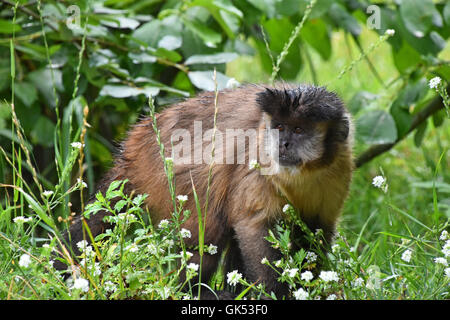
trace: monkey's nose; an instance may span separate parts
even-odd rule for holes
[[[285,154],[287,152],[289,144],[289,142],[282,142],[279,147],[279,150],[280,154]]]

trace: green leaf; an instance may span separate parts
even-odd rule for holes
[[[123,98],[135,96],[142,94],[144,94],[148,97],[151,96],[155,96],[159,94],[159,88],[148,86],[142,88],[126,86],[127,85],[116,85],[106,84],[101,90],[99,94],[101,96],[110,96],[116,98]]]
[[[348,107],[350,111],[353,115],[355,115],[360,111],[365,109],[372,103],[377,99],[378,95],[365,91],[360,91],[355,94],[351,99],[348,104]]]
[[[432,0],[407,0],[401,2],[400,7],[400,14],[403,21],[407,29],[416,37],[421,38],[427,34],[433,24],[439,27],[443,26],[442,25],[442,18],[439,13],[436,9],[434,4]]]
[[[188,58],[185,62],[186,65],[199,64],[220,64],[229,62],[237,58],[238,56],[236,53],[232,52],[220,52],[222,53],[218,53],[209,55],[194,55]]]
[[[213,78],[213,71],[192,71],[187,74],[193,85],[198,88],[207,91],[215,91],[215,84]],[[227,83],[230,78],[220,72],[216,72],[217,86],[218,90],[222,90],[226,88]]]
[[[55,124],[45,116],[40,116],[34,126],[30,134],[33,139],[35,142],[47,147],[52,147],[53,145],[54,129],[55,131]]]
[[[21,26],[17,24],[13,24],[12,21],[1,19],[0,20],[0,33],[7,34],[11,34],[14,32],[18,32],[22,30]]]
[[[167,35],[166,35],[159,40],[157,45],[159,49],[160,48],[163,48],[167,50],[174,50],[180,48],[182,44],[182,40],[181,36]]]
[[[402,73],[406,73],[417,67],[416,66],[422,61],[420,54],[405,41],[403,39],[400,50],[396,50],[392,48],[394,63],[398,71]]]
[[[276,13],[276,3],[279,1],[273,0],[246,0],[250,3],[255,7],[257,8],[266,14],[268,18],[272,18],[275,17]],[[297,7],[297,11],[299,9],[298,5]]]
[[[450,2],[447,2],[447,3],[444,8],[443,11],[443,15],[445,23],[448,26],[450,26]]]
[[[365,113],[358,118],[356,123],[357,127],[358,137],[363,141],[368,144],[386,144],[395,142],[397,138],[397,133],[396,126],[394,120],[390,114],[382,110],[376,110]]]
[[[184,25],[196,35],[203,40],[204,43],[209,46],[214,46],[222,41],[222,37],[220,34],[206,26],[205,24],[201,23],[196,20],[191,20],[182,17]]]
[[[414,142],[416,146],[416,147],[420,147],[421,144],[425,136],[426,131],[428,122],[426,121],[424,121],[417,129],[414,135]]]
[[[307,22],[304,26],[301,35],[302,39],[303,39],[313,47],[321,56],[324,60],[328,60],[331,55],[331,42],[328,31],[327,24],[321,19],[315,19]]]
[[[350,13],[348,13],[344,6],[335,2],[331,5],[329,13],[330,17],[333,19],[335,23],[343,28],[347,31],[351,33],[352,35],[357,36],[361,33],[362,29],[357,19],[353,17]]]
[[[20,82],[15,84],[15,95],[23,102],[25,106],[30,107],[37,99],[37,91],[36,87],[29,83],[24,81],[25,82]]]

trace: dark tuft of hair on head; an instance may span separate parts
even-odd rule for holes
[[[343,103],[336,94],[327,90],[323,87],[318,87],[310,85],[302,85],[296,88],[283,89],[267,88],[263,91],[259,92],[256,100],[261,110],[276,118],[304,119],[317,122],[326,121],[338,120],[344,115],[344,107]]]

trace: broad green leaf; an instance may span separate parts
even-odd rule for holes
[[[217,64],[226,63],[231,61],[237,58],[238,56],[236,53],[232,52],[220,52],[222,53],[218,53],[209,55],[194,55],[188,58],[185,62],[186,65],[197,64]]]
[[[266,14],[268,18],[272,18],[275,17],[276,13],[276,3],[279,1],[273,0],[248,0],[248,2],[252,4],[252,5],[260,10]],[[299,9],[298,5],[297,7],[297,11]]]
[[[140,24],[137,20],[131,18],[120,16],[116,16],[118,17],[102,17],[100,21],[101,21],[101,24],[112,28],[125,29],[129,29],[133,30],[137,28]]]
[[[331,5],[329,13],[330,17],[334,20],[335,23],[343,28],[347,31],[356,36],[360,34],[362,30],[361,26],[355,18],[347,11],[345,7],[340,4],[335,2]]]
[[[192,83],[198,88],[207,91],[215,91],[215,84],[213,78],[213,71],[192,71],[187,74]],[[230,78],[220,72],[216,72],[217,87],[219,91],[220,90],[225,89],[228,81]]]
[[[142,88],[126,86],[127,85],[116,85],[106,84],[101,90],[99,94],[101,96],[110,96],[116,98],[123,98],[135,96],[142,94],[145,94],[147,97],[152,96],[156,96],[159,92],[159,88],[147,86]]]
[[[397,132],[394,120],[390,114],[382,110],[374,110],[361,115],[356,121],[357,127],[358,137],[364,142],[368,144],[386,144],[395,142],[397,138]]]
[[[305,40],[309,44],[319,53],[324,60],[328,60],[331,55],[331,42],[328,31],[327,24],[321,19],[315,19],[307,22],[304,26],[301,34],[301,38]]]
[[[443,11],[443,15],[445,23],[449,28],[450,26],[450,2],[447,2],[447,3],[444,8]]]
[[[21,26],[17,24],[13,25],[12,20],[11,21],[9,20],[0,19],[0,33],[7,34],[12,34],[13,32],[17,32],[16,33],[22,30]]]
[[[365,109],[376,100],[378,96],[375,94],[365,91],[359,91],[352,97],[348,104],[348,107],[350,111],[353,115],[355,115],[360,111]]]
[[[181,36],[167,35],[166,35],[159,40],[157,46],[159,48],[163,48],[167,50],[174,50],[180,48],[182,44],[182,40]]]
[[[30,134],[34,142],[38,143],[44,146],[49,147],[53,146],[53,139],[55,127],[55,124],[45,116],[40,116],[38,120],[35,124]]]
[[[205,25],[205,24],[201,23],[196,20],[190,20],[182,17],[184,25],[188,28],[196,35],[202,39],[207,46],[214,46],[222,41],[222,36],[218,33]]]
[[[157,61],[157,57],[154,56],[144,52],[138,53],[129,52],[128,56],[131,60],[132,58],[132,62],[137,64],[138,63],[153,63]]]
[[[15,95],[23,102],[25,106],[30,107],[37,99],[37,88],[28,82],[24,81],[25,82],[19,82],[15,84]]]
[[[398,71],[402,73],[406,73],[417,66],[422,60],[420,54],[405,41],[403,39],[401,49],[399,50],[392,49],[394,63]]]
[[[442,19],[439,12],[436,9],[432,0],[407,0],[401,2],[400,7],[400,14],[403,21],[407,29],[416,37],[421,38],[425,36],[428,32],[433,24],[437,26],[442,26]]]

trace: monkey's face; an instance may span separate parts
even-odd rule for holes
[[[293,121],[285,121],[271,118],[271,129],[275,129],[278,134],[278,141],[273,141],[273,146],[278,145],[278,150],[271,150],[279,152],[272,152],[273,157],[279,156],[274,160],[283,166],[301,166],[301,165],[318,159],[322,157],[324,146],[323,140],[326,132],[323,124],[321,124]],[[277,139],[275,134],[271,139]]]
[[[328,91],[324,88],[307,85],[302,85],[298,87],[278,89],[269,88],[257,94],[257,102],[263,113],[267,115],[266,127],[270,126],[271,131],[268,149],[272,157],[279,165],[292,168],[302,166],[314,161],[314,167],[324,166],[331,162],[335,156],[340,144],[345,143],[349,137],[350,125],[349,115],[342,102],[335,93]]]

